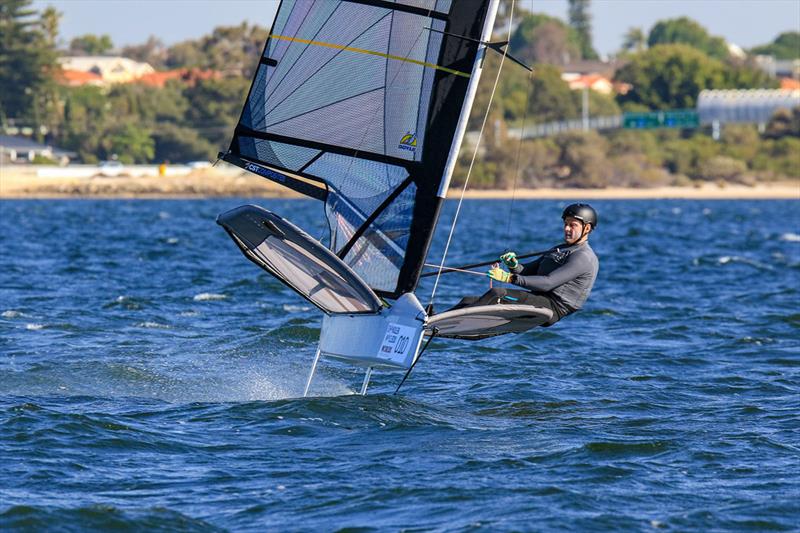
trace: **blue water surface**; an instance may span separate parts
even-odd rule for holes
[[[601,222],[591,242],[601,260],[600,274],[586,309],[550,328],[474,342],[435,339],[398,396],[391,395],[402,374],[376,371],[367,397],[356,395],[362,376],[350,367],[328,362],[321,365],[310,398],[300,398],[320,327],[320,312],[244,258],[214,220],[217,214],[249,200],[217,199],[184,201],[85,200],[0,202],[0,530],[264,531],[403,530],[423,531],[796,530],[800,527],[800,210],[796,201],[597,201]],[[452,265],[487,259],[509,247],[520,252],[545,248],[560,240],[560,201],[466,201],[447,262]],[[310,200],[250,200],[287,217],[319,238],[326,231],[320,205]],[[442,277],[434,305],[438,310],[489,287],[486,278],[450,273]],[[455,205],[447,204],[430,258],[439,260]],[[417,292],[426,304],[433,283],[428,277]]]

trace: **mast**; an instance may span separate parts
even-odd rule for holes
[[[466,129],[470,113],[477,89],[487,48],[486,44],[480,44],[479,49],[474,62],[467,93],[452,142],[442,180],[438,193],[438,197],[445,198],[456,162],[458,154]],[[491,0],[480,40],[484,43],[490,40],[500,0]]]

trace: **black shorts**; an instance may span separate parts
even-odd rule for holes
[[[472,306],[502,304],[517,304],[548,308],[553,312],[553,317],[542,327],[548,327],[559,321],[562,317],[555,304],[552,299],[542,294],[538,294],[519,289],[493,288],[480,296],[468,296],[463,298],[453,309]]]

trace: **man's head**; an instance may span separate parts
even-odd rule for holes
[[[564,222],[564,234],[565,242],[570,245],[576,244],[587,240],[590,233],[597,225],[597,213],[590,205],[581,203],[568,205],[562,213],[562,219]]]

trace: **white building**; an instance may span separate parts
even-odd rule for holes
[[[147,63],[138,62],[127,58],[116,56],[68,56],[59,58],[62,69],[74,71],[89,72],[99,75],[105,83],[128,83],[147,74],[155,72],[154,68]]]
[[[731,122],[744,123],[766,124],[778,109],[791,109],[800,106],[800,90],[762,89],[754,90],[704,90],[699,93],[697,104],[697,109],[701,124],[711,124],[715,122],[722,124]]]
[[[62,164],[67,164],[75,154],[50,146],[41,144],[26,137],[11,135],[0,135],[0,162],[7,163],[31,163],[38,156],[57,161]]]

